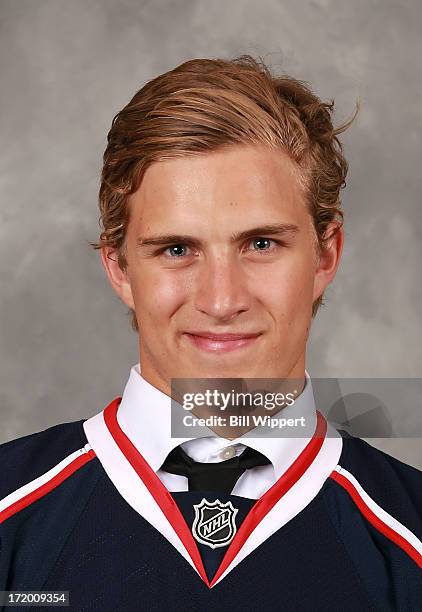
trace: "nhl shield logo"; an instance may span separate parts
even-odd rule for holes
[[[234,508],[231,502],[223,503],[218,500],[209,503],[204,497],[199,504],[194,504],[195,516],[192,528],[193,535],[198,542],[209,546],[213,549],[229,544],[233,538],[236,532],[236,528],[235,519],[238,509]]]

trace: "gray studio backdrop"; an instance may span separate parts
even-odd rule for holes
[[[346,227],[346,240],[341,270],[327,294],[326,304],[313,323],[307,367],[313,377],[422,378],[421,289],[422,230],[421,183],[422,4],[417,0],[394,2],[387,0],[153,0],[0,0],[0,238],[0,361],[0,442],[60,423],[90,417],[122,392],[131,365],[137,362],[137,339],[123,305],[109,287],[98,256],[87,243],[98,238],[97,194],[101,159],[112,117],[145,81],[191,57],[231,57],[245,52],[263,56],[274,68],[310,82],[322,98],[335,98],[339,123],[352,114],[357,96],[363,105],[358,119],[343,139],[350,164],[348,187],[343,193]],[[371,439],[374,444],[409,463],[422,468],[422,452],[419,438]],[[417,396],[409,418],[421,428],[421,395]],[[399,401],[393,407],[393,420],[400,423],[402,406]]]

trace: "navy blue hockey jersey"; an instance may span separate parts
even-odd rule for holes
[[[238,611],[243,610],[326,611],[390,611],[414,612],[422,610],[422,473],[356,438],[328,435],[331,427],[320,413],[314,437],[281,478],[258,501],[217,491],[169,492],[120,427],[116,418],[120,398],[116,398],[102,412],[89,419],[59,425],[0,445],[0,590],[69,590],[70,610],[110,612],[144,610]]]

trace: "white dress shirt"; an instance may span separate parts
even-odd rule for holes
[[[316,427],[316,409],[310,376],[305,370],[305,387],[292,405],[282,408],[282,414],[284,418],[305,417],[305,425],[301,430],[303,437],[298,437],[298,429],[294,433],[276,430],[267,426],[258,426],[238,438],[231,440],[215,435],[210,429],[210,435],[199,438],[171,438],[171,411],[177,403],[171,401],[170,397],[145,380],[141,374],[140,363],[131,368],[129,379],[125,387],[116,418],[122,430],[126,433],[166,487],[171,492],[188,490],[188,480],[185,476],[168,473],[160,468],[170,451],[179,444],[192,459],[199,462],[219,462],[240,454],[248,446],[264,454],[272,463],[248,469],[239,477],[231,494],[254,499],[260,498],[280,477],[301,453],[313,435]]]

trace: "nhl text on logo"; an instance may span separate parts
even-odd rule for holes
[[[218,547],[225,546],[231,542],[236,532],[236,528],[235,519],[238,509],[234,508],[231,502],[223,503],[218,500],[210,502],[203,498],[200,504],[194,504],[195,516],[192,528],[193,535],[197,541],[214,549]]]

